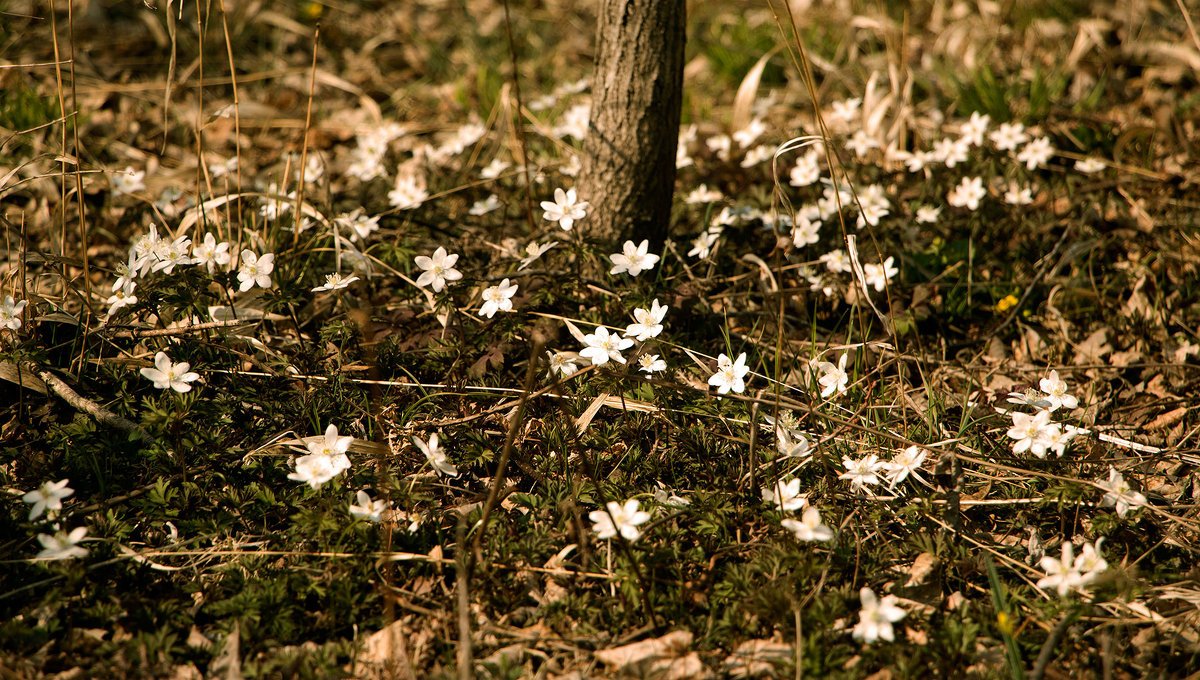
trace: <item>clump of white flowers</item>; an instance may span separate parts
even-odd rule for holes
[[[1078,405],[1078,399],[1069,393],[1067,384],[1061,380],[1055,369],[1039,382],[1042,392],[1030,388],[1024,393],[1010,393],[1008,402],[1032,407],[1036,410],[1033,414],[1016,411],[1011,412],[1012,427],[1006,433],[1012,441],[1014,454],[1028,452],[1039,458],[1045,458],[1050,451],[1062,458],[1068,445],[1077,432],[1073,426],[1052,422],[1052,413],[1060,409],[1075,409]]]

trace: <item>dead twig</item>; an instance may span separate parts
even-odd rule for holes
[[[153,437],[140,426],[133,422],[106,409],[97,403],[80,395],[70,386],[50,371],[31,362],[25,361],[20,363],[23,369],[30,371],[43,380],[52,391],[74,408],[87,414],[102,424],[110,426],[147,441],[151,441]]]

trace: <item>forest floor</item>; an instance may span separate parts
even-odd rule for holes
[[[596,678],[600,677],[1097,678],[1186,677],[1200,666],[1200,279],[1200,37],[1182,1],[835,3],[790,12],[782,0],[691,3],[678,174],[669,242],[646,249],[595,242],[576,182],[587,123],[595,17],[581,2],[497,0],[161,3],[0,1],[0,485],[0,675],[6,678]]]

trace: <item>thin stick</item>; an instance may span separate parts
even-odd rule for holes
[[[1077,607],[1054,628],[1044,644],[1028,680],[1040,680],[1044,675],[1049,663],[1053,658],[1053,652],[1065,634],[1067,629],[1079,616],[1081,609]]]
[[[537,229],[534,218],[532,195],[532,186],[530,176],[527,147],[523,119],[523,108],[520,90],[518,65],[510,18],[509,1],[504,0],[504,13],[510,56],[513,72],[514,96],[516,103],[516,112],[513,118],[521,152],[521,160],[525,181],[525,194],[527,213],[531,234],[536,233]]]
[[[231,42],[227,20],[227,14],[223,0],[219,0],[221,12],[223,32],[225,37],[226,49],[230,72],[230,82],[232,89],[234,111],[235,143],[235,157],[237,161],[237,209],[234,213],[238,215],[239,233],[236,242],[239,246],[242,240],[241,234],[242,188],[242,168],[240,150],[241,133],[240,128],[240,109],[238,85]],[[198,206],[203,204],[198,201]]]
[[[312,63],[306,115],[303,134],[298,187],[294,214],[295,222],[293,230],[293,249],[298,251],[302,219],[301,207],[303,204],[306,182],[305,174],[307,166],[308,146],[308,140],[311,126],[312,108],[315,89],[315,77],[318,52],[320,26],[315,28],[313,40]]]
[[[199,323],[173,328],[130,330],[118,332],[109,337],[116,338],[137,338],[182,335],[195,331],[217,328],[223,328],[254,324],[256,320],[236,319]]]
[[[460,680],[469,680],[473,679],[473,656],[470,619],[470,602],[468,589],[470,574],[466,535],[467,529],[465,516],[459,516],[456,532],[457,553],[455,561],[456,571],[456,593],[458,632],[457,661],[457,675]]]
[[[25,361],[20,363],[20,367],[33,373],[45,382],[53,392],[73,407],[89,415],[102,424],[113,427],[148,441],[152,440],[151,436],[140,426],[104,408],[97,403],[78,394],[67,384],[47,369],[42,368],[31,362]]]
[[[477,555],[487,530],[487,523],[497,501],[505,478],[505,469],[511,456],[516,436],[522,422],[526,405],[536,377],[538,364],[544,344],[544,340],[540,333],[534,335],[532,348],[522,394],[518,402],[516,411],[511,421],[505,442],[481,517],[479,530],[473,538],[471,551],[472,559],[471,566],[474,567],[474,556]]]

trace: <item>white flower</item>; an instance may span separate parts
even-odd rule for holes
[[[141,276],[149,273],[153,265],[157,260],[156,254],[161,247],[156,225],[151,223],[147,234],[141,236],[133,243],[133,252],[130,256],[130,263],[136,263],[136,269]]]
[[[982,115],[978,112],[972,112],[970,119],[968,122],[962,124],[960,131],[961,138],[971,146],[981,146],[983,141],[983,136],[987,131],[990,121],[990,116],[986,115]]]
[[[752,149],[746,153],[740,164],[741,168],[750,168],[772,158],[774,151],[774,147],[767,145],[762,145]]]
[[[652,373],[665,371],[667,367],[665,360],[661,359],[659,355],[655,354],[643,354],[638,357],[639,370],[648,373]]]
[[[349,507],[349,512],[353,517],[360,518],[372,523],[377,523],[381,521],[390,504],[388,501],[382,499],[373,501],[368,493],[364,490],[359,490],[356,495],[356,504],[352,503]]]
[[[761,493],[764,501],[776,506],[778,510],[787,511],[799,510],[807,504],[807,494],[800,494],[800,480],[794,478],[786,482],[781,479],[771,487],[762,487]]]
[[[607,502],[606,509],[591,511],[589,517],[593,523],[593,529],[602,540],[615,537],[618,533],[627,540],[634,541],[639,538],[640,532],[637,527],[651,519],[650,513],[639,510],[640,502],[635,499],[630,499],[622,505],[614,501]]]
[[[259,212],[266,220],[274,220],[290,211],[297,198],[297,192],[294,190],[282,195],[282,190],[276,183],[271,182],[264,191],[265,196],[259,197],[262,204],[259,208]]]
[[[732,361],[723,353],[719,355],[717,371],[708,379],[708,384],[717,387],[718,394],[726,394],[732,390],[737,393],[742,393],[745,389],[744,377],[748,374],[750,369],[746,364],[747,356],[744,351],[737,357],[736,361]]]
[[[676,168],[680,169],[694,165],[694,160],[690,155],[686,143],[681,139],[677,147],[676,158]]]
[[[845,369],[849,353],[842,353],[837,365],[822,360],[817,365],[822,374],[818,379],[818,384],[822,387],[821,398],[828,398],[836,393],[840,395],[846,391],[849,381],[849,376]]]
[[[56,560],[76,558],[82,558],[88,554],[88,550],[78,545],[83,540],[87,533],[87,527],[77,527],[68,533],[64,530],[58,530],[54,535],[40,534],[36,537],[43,547],[35,558],[42,560]]]
[[[550,356],[549,360],[550,374],[558,373],[568,378],[579,370],[575,362],[578,358],[578,354],[567,352],[555,352]]]
[[[1079,172],[1087,174],[1093,174],[1103,171],[1107,166],[1106,162],[1094,157],[1089,157],[1076,161],[1075,167]]]
[[[474,216],[481,216],[491,212],[502,206],[501,202],[496,194],[491,194],[484,200],[475,202],[468,211],[468,214]]]
[[[830,110],[826,115],[830,122],[844,124],[851,122],[858,113],[862,102],[861,98],[853,98],[844,100],[833,102]]]
[[[112,187],[115,194],[132,194],[144,190],[146,187],[144,180],[146,175],[145,171],[138,171],[131,167],[126,167],[123,171],[114,174],[111,179]]]
[[[495,158],[486,166],[480,172],[480,177],[487,180],[495,179],[512,165],[500,158]]]
[[[990,133],[988,136],[995,146],[997,150],[1002,151],[1014,150],[1029,139],[1025,133],[1023,124],[1017,123],[1001,123],[998,129]]]
[[[700,235],[692,241],[692,247],[687,254],[689,257],[706,258],[710,256],[713,247],[721,235],[721,230],[714,231],[710,229]]]
[[[822,224],[820,220],[809,220],[805,215],[797,214],[798,222],[794,225],[792,236],[793,243],[797,248],[817,243],[819,240],[819,231]]]
[[[941,206],[937,207],[928,205],[922,205],[916,210],[915,221],[919,224],[927,224],[936,223],[941,213]]]
[[[789,185],[796,187],[802,187],[811,185],[817,182],[820,178],[820,174],[819,157],[815,150],[811,150],[804,155],[798,158],[797,162],[790,172],[789,179]]]
[[[339,456],[333,456],[317,454],[309,454],[297,458],[295,462],[296,470],[288,475],[289,479],[305,483],[315,490],[319,490],[323,485],[350,467],[349,458],[343,454]]]
[[[274,268],[274,253],[269,253],[259,256],[245,248],[242,252],[239,264],[237,277],[240,283],[239,290],[244,293],[257,285],[263,288],[270,288],[273,284],[270,276]]]
[[[1061,559],[1050,556],[1043,557],[1040,561],[1040,567],[1047,575],[1036,582],[1037,587],[1044,589],[1054,589],[1060,597],[1065,597],[1069,592],[1071,588],[1082,584],[1082,574],[1075,569],[1074,548],[1072,542],[1063,542]]]
[[[527,245],[525,251],[525,256],[521,259],[518,271],[524,270],[537,260],[549,250],[559,243],[558,241],[550,241],[543,244],[532,242]]]
[[[960,184],[955,187],[947,196],[947,202],[953,207],[965,207],[973,212],[979,207],[979,202],[985,197],[987,192],[983,187],[981,177],[963,177]]]
[[[868,134],[865,130],[859,129],[846,143],[846,148],[854,152],[857,158],[863,158],[872,149],[879,148],[880,144],[878,140]]]
[[[63,479],[57,482],[46,482],[40,487],[23,495],[22,500],[31,506],[28,518],[31,522],[46,513],[48,518],[54,518],[63,507],[62,500],[73,494],[74,490],[68,486],[69,479]]]
[[[676,507],[683,507],[690,506],[690,500],[671,493],[665,488],[661,482],[656,482],[657,486],[653,491],[653,496],[654,502],[664,505]]]
[[[568,136],[572,136],[579,140],[586,139],[590,118],[590,104],[583,103],[576,105],[564,112],[558,124],[552,128],[551,133],[555,138],[562,138]]]
[[[1014,440],[1013,449],[1014,453],[1020,453],[1027,451],[1040,458],[1044,458],[1047,448],[1046,438],[1047,430],[1050,426],[1050,411],[1039,411],[1035,416],[1014,411],[1011,415],[1013,422],[1013,427],[1008,430],[1007,436]]]
[[[206,233],[202,242],[193,245],[192,257],[195,264],[204,266],[211,275],[217,265],[223,267],[231,261],[230,244],[226,242],[218,242],[212,233]]]
[[[1027,186],[1023,188],[1011,182],[1004,196],[1005,202],[1011,205],[1030,205],[1033,201],[1032,192],[1032,188]]]
[[[776,448],[779,454],[788,458],[804,458],[812,455],[811,445],[807,438],[800,432],[786,427],[776,426]]]
[[[928,452],[914,445],[908,447],[894,456],[892,460],[884,464],[889,486],[894,487],[911,475],[917,479],[921,479],[916,471],[920,468],[924,461]]]
[[[126,306],[136,304],[139,300],[133,293],[137,285],[134,281],[128,281],[122,288],[114,288],[113,293],[105,302],[110,306],[106,314],[111,317],[116,311]]]
[[[21,314],[27,304],[27,300],[15,301],[12,295],[6,295],[0,305],[0,328],[7,328],[15,331],[20,329],[22,325]]]
[[[728,160],[730,154],[731,144],[731,138],[727,135],[720,134],[709,137],[705,141],[706,147],[715,153],[720,160]]]
[[[421,287],[430,286],[434,292],[441,292],[450,281],[456,281],[462,278],[462,274],[454,267],[459,257],[459,254],[447,254],[446,248],[438,246],[432,257],[424,256],[417,256],[413,261],[423,272],[416,281],[416,285]]]
[[[334,272],[325,276],[325,284],[312,288],[312,292],[320,292],[340,290],[346,288],[351,284],[359,280],[358,276],[343,277],[340,273]]]
[[[169,388],[181,393],[189,392],[192,388],[190,383],[200,378],[197,373],[189,371],[191,365],[186,362],[173,363],[164,352],[159,351],[154,358],[155,368],[140,368],[140,374],[153,381],[155,389],[165,389]]]
[[[889,642],[894,640],[893,623],[898,622],[906,616],[906,612],[898,606],[898,598],[894,595],[887,595],[880,601],[870,588],[864,587],[860,591],[861,610],[859,614],[860,620],[853,629],[852,634],[854,638],[870,644],[881,638]]]
[[[1057,424],[1051,424],[1044,433],[1043,440],[1048,452],[1053,451],[1060,459],[1064,454],[1067,446],[1076,433],[1076,430],[1072,426],[1063,427]]]
[[[405,210],[418,208],[428,198],[429,194],[415,176],[407,175],[397,175],[393,188],[387,195],[390,206]]]
[[[830,273],[843,273],[851,270],[850,260],[846,254],[842,249],[835,249],[820,256],[818,260],[824,264]]]
[[[1108,563],[1100,554],[1100,546],[1105,538],[1101,537],[1093,544],[1085,543],[1081,545],[1082,553],[1074,558],[1072,565],[1074,571],[1080,574],[1079,583],[1082,586],[1092,583],[1108,568]]]
[[[652,269],[660,259],[658,255],[648,254],[649,240],[644,240],[636,246],[632,241],[626,241],[623,246],[623,253],[609,255],[614,267],[610,268],[610,275],[615,275],[626,272],[631,276],[635,277],[644,271]]]
[[[600,326],[592,333],[584,336],[584,342],[587,346],[579,352],[581,358],[589,359],[593,365],[603,365],[611,359],[623,364],[627,363],[620,352],[633,346],[634,340],[614,334],[610,334],[607,328]]]
[[[591,206],[585,201],[581,202],[577,201],[575,188],[570,189],[565,192],[560,188],[556,188],[554,192],[555,202],[542,201],[540,205],[544,211],[543,219],[550,221],[557,222],[563,230],[568,231],[572,229],[575,221],[585,218],[587,209]]]
[[[440,474],[450,477],[457,477],[458,471],[454,465],[450,463],[445,453],[440,447],[438,433],[433,433],[426,442],[417,437],[412,437],[412,441],[422,452],[432,467]]]
[[[138,277],[143,263],[138,255],[136,245],[129,250],[128,261],[124,263],[118,263],[115,269],[118,277],[112,286],[114,290],[125,287],[127,283],[131,282]]]
[[[352,211],[334,218],[334,223],[350,232],[351,237],[358,240],[366,239],[370,234],[378,229],[380,216],[367,216],[362,208],[357,208]]]
[[[484,302],[479,311],[478,315],[493,318],[497,311],[511,312],[513,308],[512,299],[518,288],[517,284],[511,284],[509,279],[505,277],[499,285],[486,288],[482,294]]]
[[[1023,392],[1010,392],[1005,402],[1020,405],[1031,406],[1038,409],[1049,409],[1051,402],[1044,398],[1042,394],[1037,390],[1032,388],[1028,388]]]
[[[732,139],[737,142],[740,147],[744,148],[748,147],[766,131],[766,126],[761,119],[755,118],[744,128],[733,133]]]
[[[889,257],[881,264],[867,264],[863,266],[865,281],[866,284],[873,287],[877,292],[884,290],[888,282],[899,272],[893,265],[894,257]]]
[[[1044,136],[1028,142],[1020,151],[1017,156],[1017,160],[1025,164],[1028,170],[1033,170],[1039,167],[1044,167],[1053,155],[1054,150],[1048,137]]]
[[[635,308],[633,315],[636,323],[628,325],[625,332],[626,336],[642,342],[659,335],[663,329],[662,323],[669,306],[661,305],[658,300],[653,299],[651,309]]]
[[[838,477],[851,482],[851,491],[863,491],[866,484],[874,485],[882,483],[877,473],[884,468],[885,464],[879,460],[877,455],[871,454],[857,460],[844,456],[842,461],[846,471]]]
[[[1110,467],[1108,482],[1098,481],[1097,484],[1106,492],[1101,501],[1101,507],[1115,507],[1118,516],[1123,518],[1131,508],[1147,505],[1147,498],[1141,493],[1134,490],[1131,486],[1115,468]]]
[[[1046,393],[1046,400],[1050,402],[1049,411],[1054,411],[1060,408],[1073,409],[1078,406],[1078,399],[1068,393],[1068,385],[1060,379],[1057,370],[1051,370],[1048,377],[1041,379],[1039,385],[1042,391]]]
[[[706,184],[701,184],[684,198],[685,204],[695,204],[716,202],[720,200],[725,196],[718,190],[710,190]]]
[[[162,271],[170,276],[176,266],[190,265],[196,262],[188,256],[188,250],[191,245],[191,240],[182,236],[169,243],[164,242],[162,250],[156,253],[159,260],[153,264],[151,271]]]
[[[799,521],[788,518],[781,521],[782,527],[792,532],[798,541],[827,541],[833,538],[832,529],[822,523],[819,511],[810,505],[806,507]]]
[[[968,143],[961,139],[955,139],[945,138],[935,142],[931,154],[932,158],[943,162],[947,167],[952,168],[958,164],[967,160],[970,147]]]

